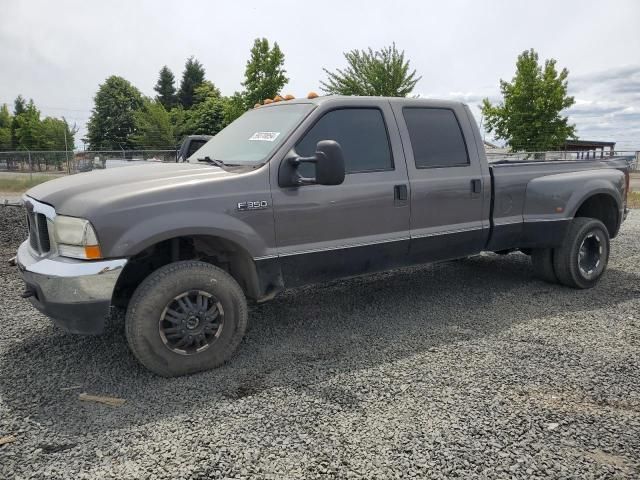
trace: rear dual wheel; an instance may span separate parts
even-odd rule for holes
[[[552,283],[558,282],[570,287],[582,289],[591,288],[600,280],[606,269],[608,262],[610,247],[610,241],[608,231],[604,224],[599,220],[583,217],[573,218],[560,247],[553,249],[534,249],[531,256],[535,274],[542,280]]]

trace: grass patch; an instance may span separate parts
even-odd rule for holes
[[[5,192],[14,192],[18,193],[23,192],[37,185],[56,178],[60,176],[44,175],[34,175],[30,177],[26,175],[20,175],[12,178],[5,176],[0,176],[0,191]]]
[[[626,205],[630,208],[640,208],[640,192],[629,192],[627,201],[628,205]]]

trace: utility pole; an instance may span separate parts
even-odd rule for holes
[[[65,154],[66,158],[67,166],[67,173],[71,175],[71,170],[70,165],[68,152],[67,133],[67,124],[66,119],[63,118],[65,126],[64,131]]]

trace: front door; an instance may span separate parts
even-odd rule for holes
[[[289,187],[272,186],[276,239],[285,285],[291,286],[364,273],[387,268],[404,262],[408,251],[410,207],[406,165],[389,103],[381,100],[360,103],[358,108],[320,109],[312,120],[312,125],[293,148],[300,157],[314,155],[316,144],[322,140],[335,140],[342,146],[347,173],[343,184],[335,186],[313,185]],[[312,170],[299,172],[305,176],[313,176],[313,166],[304,163],[300,168]]]

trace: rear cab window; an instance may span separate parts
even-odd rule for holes
[[[357,107],[359,108],[343,108],[327,112],[320,118],[302,138],[295,147],[296,153],[302,156],[310,156],[314,155],[317,143],[322,140],[334,140],[341,145],[345,161],[346,173],[350,174],[394,170],[394,164],[387,129],[381,109],[376,108]],[[313,166],[303,163],[299,168],[300,175],[309,176],[313,175]]]
[[[458,167],[469,165],[469,157],[462,130],[454,112],[448,108],[404,107],[402,113],[408,130],[416,168],[422,169],[427,168]]]

